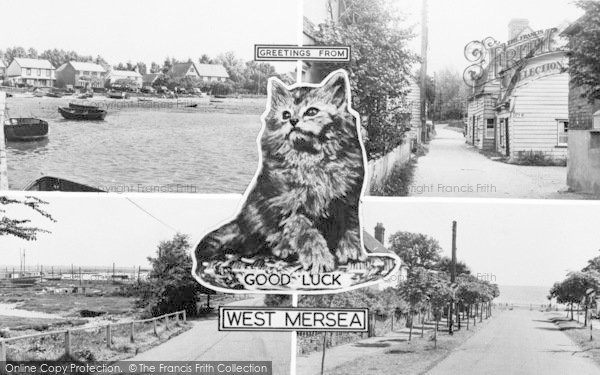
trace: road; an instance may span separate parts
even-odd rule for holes
[[[481,154],[474,148],[466,144],[463,135],[460,131],[449,129],[442,125],[436,126],[437,134],[430,144],[429,153],[419,159],[412,184],[409,190],[411,196],[456,197],[511,198],[533,198],[576,199],[585,197],[569,193],[558,193],[566,190],[566,167],[550,167],[518,166],[492,160]]]
[[[585,375],[600,374],[600,369],[588,358],[586,354],[552,323],[546,320],[553,314],[526,310],[516,309],[497,314],[487,326],[470,338],[445,359],[426,374],[431,375],[444,375],[451,374],[472,375],[490,374],[531,375],[535,374],[554,375],[572,374]]]
[[[291,333],[263,332],[219,332],[217,328],[217,320],[212,319],[206,321],[194,322],[193,328],[174,338],[160,345],[138,355],[128,361],[254,361],[273,361],[273,374],[289,374],[290,366]],[[258,306],[265,305],[262,298],[249,299],[251,300],[240,301],[230,304],[238,306]]]

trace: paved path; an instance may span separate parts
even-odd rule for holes
[[[491,160],[466,143],[462,133],[458,131],[449,129],[442,125],[436,126],[437,134],[430,144],[429,153],[418,160],[413,183],[409,190],[411,196],[456,197],[472,197],[535,198],[576,199],[585,197],[572,194],[558,193],[566,189],[566,167],[538,167],[513,165]]]
[[[273,361],[273,374],[289,374],[290,362],[290,333],[264,332],[219,332],[217,328],[217,320],[208,320],[193,323],[194,327],[180,335],[160,345],[138,355],[128,361],[251,361]],[[264,305],[262,297],[248,300],[234,302],[229,305],[259,306]]]
[[[474,375],[486,374],[491,375],[529,375],[533,374],[556,375],[572,374],[583,375],[595,375],[600,374],[600,370],[585,353],[552,323],[546,319],[557,314],[515,309],[499,314],[482,330],[478,332],[430,371],[427,375],[445,375],[449,374]]]

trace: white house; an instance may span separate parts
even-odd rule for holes
[[[4,78],[6,71],[6,65],[4,61],[0,59],[0,78]]]
[[[55,80],[55,68],[48,60],[42,59],[20,58],[14,58],[6,70],[6,75],[10,83],[17,85],[24,85],[38,87],[53,87]]]
[[[224,66],[220,64],[201,64],[188,61],[189,62],[177,63],[172,66],[170,72],[175,77],[194,77],[206,82],[220,81],[223,82],[227,80],[229,76]]]
[[[112,69],[108,74],[106,78],[110,83],[112,87],[112,85],[118,84],[117,81],[124,80],[130,81],[134,82],[137,88],[141,88],[143,83],[143,77],[139,72],[135,71],[124,70],[120,70]]]

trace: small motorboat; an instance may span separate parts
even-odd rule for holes
[[[71,120],[104,120],[105,116],[106,116],[108,111],[97,108],[79,108],[63,107],[59,107],[58,110],[61,115],[66,119]]]
[[[99,106],[95,105],[86,104],[70,103],[69,104],[69,108],[73,109],[86,110],[100,110]]]
[[[114,99],[127,99],[129,98],[129,94],[127,92],[123,91],[109,91],[107,94],[108,97]]]
[[[190,108],[195,108],[199,105],[196,103],[192,104],[190,104],[185,106],[185,107]]]
[[[59,91],[55,90],[54,90],[47,93],[46,94],[47,97],[57,98],[61,98],[63,97],[63,93]]]
[[[48,123],[43,120],[35,118],[10,118],[4,125],[4,133],[6,141],[33,141],[42,139],[47,137],[48,131]]]
[[[29,191],[51,191],[74,192],[104,192],[104,191],[94,187],[76,182],[65,179],[49,176],[44,176],[29,184],[24,190]]]

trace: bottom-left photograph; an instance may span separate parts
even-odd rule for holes
[[[219,332],[217,321],[218,306],[264,306],[264,296],[217,293],[200,285],[192,276],[191,251],[205,232],[234,213],[239,202],[239,196],[221,196],[217,199],[195,196],[164,197],[84,194],[67,195],[52,193],[33,196],[12,194],[0,197],[0,227],[0,362],[39,361],[75,361],[85,363],[126,361],[229,361],[262,374],[266,364],[272,374],[288,374],[290,370],[291,334],[284,332]]]

